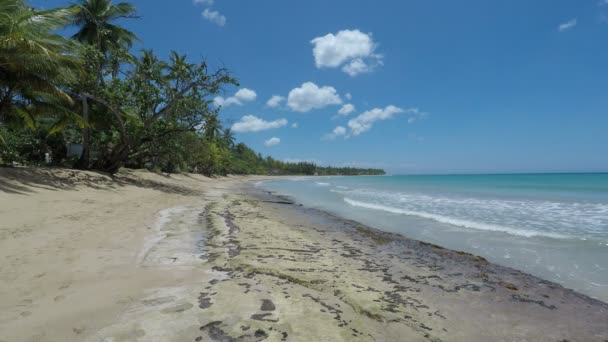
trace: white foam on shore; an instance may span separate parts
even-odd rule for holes
[[[267,182],[269,181],[267,180],[260,180],[262,181],[258,181],[254,182],[254,187],[257,188],[261,187],[262,186]]]
[[[137,263],[139,264],[143,263],[143,262],[150,251],[155,245],[166,237],[166,234],[162,230],[165,225],[171,221],[171,217],[176,214],[184,211],[188,208],[182,207],[177,207],[173,208],[170,208],[159,211],[158,217],[153,226],[154,234],[147,236],[141,249],[137,256]]]
[[[408,210],[377,204],[358,201],[345,197],[344,201],[350,205],[370,209],[383,211],[401,215],[416,216],[433,220],[439,222],[466,228],[488,231],[501,232],[513,235],[528,237],[548,237],[558,239],[566,239],[570,237],[560,234],[542,232],[529,230],[512,228],[496,225],[481,223],[472,221],[453,218],[439,215],[416,211]]]

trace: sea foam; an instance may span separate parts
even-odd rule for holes
[[[605,241],[608,237],[608,217],[606,213],[607,203],[550,201],[542,200],[471,197],[462,195],[432,194],[359,188],[347,191],[332,189],[334,193],[342,195],[348,204],[354,205],[352,201],[356,201],[361,206],[365,205],[373,209],[413,216],[423,217],[447,224],[488,231],[498,231],[527,237],[538,236],[557,238],[574,238],[582,240],[596,240]]]
[[[515,235],[527,237],[532,237],[539,236],[560,239],[565,239],[570,237],[568,236],[560,234],[543,232],[507,227],[496,225],[483,223],[460,219],[434,214],[391,207],[384,205],[369,203],[358,201],[345,197],[344,201],[353,206],[376,210],[379,210],[396,214],[423,217],[421,218],[431,219],[438,222],[472,229],[500,232]]]

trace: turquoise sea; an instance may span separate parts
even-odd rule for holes
[[[515,268],[558,283],[604,301],[608,302],[608,174],[507,174],[503,175],[435,175],[401,176],[327,177],[301,177],[260,182],[257,186],[286,195],[307,206],[322,209],[376,228],[399,233],[408,237],[480,255],[496,263]]]

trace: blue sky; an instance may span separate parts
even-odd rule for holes
[[[228,0],[137,0],[140,19],[123,23],[139,35],[145,46],[166,57],[172,49],[187,54],[193,59],[204,56],[213,67],[225,66],[240,80],[241,88],[229,88],[216,103],[223,103],[221,114],[225,124],[238,130],[237,138],[262,153],[284,160],[313,160],[323,164],[380,167],[394,173],[608,171],[608,0],[404,1],[311,0],[307,1],[266,0],[262,1]],[[31,5],[47,7],[66,5],[66,0],[31,0]],[[273,108],[266,103],[274,95],[286,98]]]

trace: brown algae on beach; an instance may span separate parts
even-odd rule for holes
[[[523,273],[491,264],[482,258],[372,229],[316,211],[245,194],[236,185],[234,190],[208,194],[197,215],[200,229],[206,233],[198,267],[210,271],[209,279],[185,287],[183,298],[196,304],[194,308],[172,304],[173,315],[157,322],[170,330],[181,327],[182,340],[207,341],[484,341],[492,340],[577,341],[604,341],[608,336],[608,305]],[[132,318],[131,326],[151,325],[155,313]],[[573,319],[582,308],[588,313],[585,320]],[[116,327],[107,329],[104,336],[111,336]]]
[[[134,173],[131,177],[145,177],[176,187],[188,184],[188,189],[201,188],[190,195],[161,193],[128,187],[121,191],[92,190],[49,194],[63,212],[65,204],[82,203],[80,210],[90,210],[93,206],[81,199],[87,196],[111,205],[112,210],[91,218],[84,228],[58,219],[48,227],[65,235],[55,243],[68,246],[75,238],[89,242],[73,252],[83,256],[72,261],[49,257],[58,253],[50,248],[44,255],[58,270],[67,265],[94,270],[87,273],[44,273],[42,269],[31,274],[35,281],[50,284],[40,296],[33,296],[31,279],[15,273],[4,273],[22,282],[14,295],[3,297],[5,311],[0,322],[0,340],[13,341],[71,340],[92,342],[171,341],[590,341],[605,342],[608,337],[608,305],[555,284],[512,269],[493,264],[481,257],[377,230],[252,189],[248,182],[237,178],[216,180],[175,176],[171,179]],[[147,217],[157,209],[156,221],[144,227],[124,200],[147,207],[138,212]],[[18,253],[35,264],[34,249],[22,250],[16,247],[5,252]],[[34,244],[42,240],[24,236],[20,241]],[[139,232],[129,240],[121,241],[130,231]],[[138,252],[137,236],[146,236]],[[17,215],[14,219],[19,223],[24,217]],[[84,217],[75,210],[74,217]],[[72,256],[68,252],[56,256]]]

